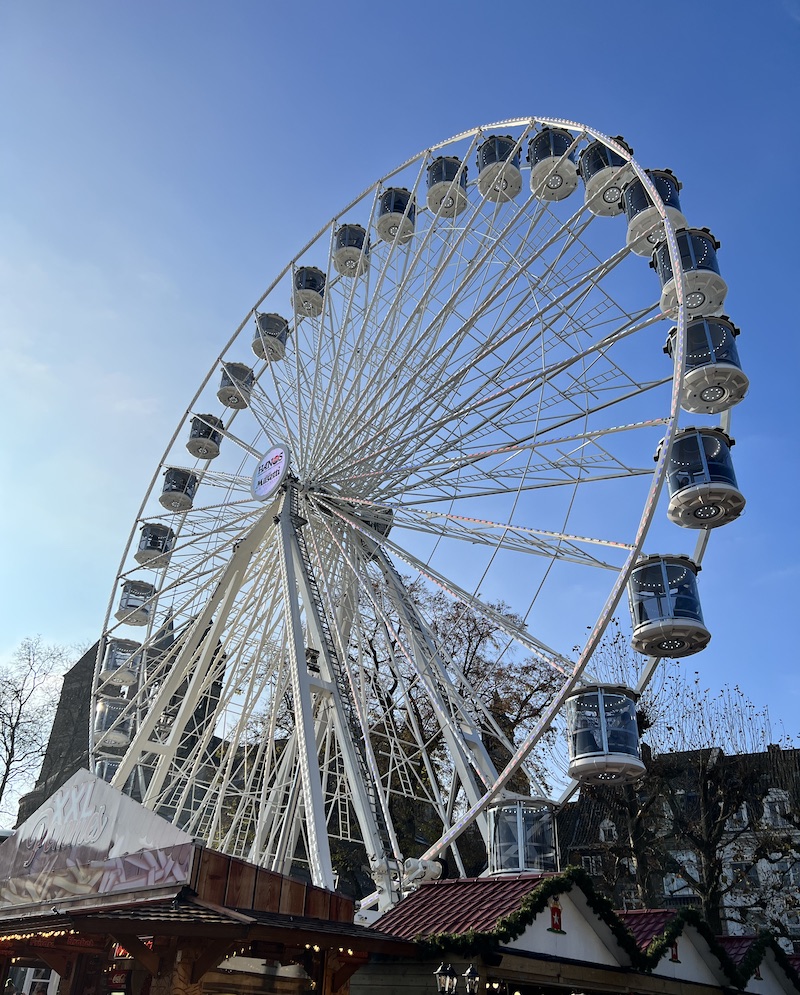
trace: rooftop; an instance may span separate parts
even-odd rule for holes
[[[501,918],[519,910],[522,900],[549,876],[531,873],[493,878],[448,879],[425,884],[381,917],[375,924],[375,928],[407,940],[420,935],[428,936],[443,933],[491,932]]]

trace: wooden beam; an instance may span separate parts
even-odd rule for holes
[[[361,966],[365,963],[368,958],[361,960],[357,960],[353,957],[349,962],[344,964],[334,971],[331,978],[331,984],[332,992],[338,992],[350,979]]]
[[[51,948],[37,947],[31,945],[29,949],[52,970],[63,978],[69,974],[68,965],[72,957],[64,953]]]
[[[211,923],[194,920],[190,909],[185,918],[170,920],[150,918],[144,912],[136,918],[123,921],[117,918],[100,914],[83,920],[74,927],[84,935],[115,933],[123,933],[127,930],[136,935],[150,935],[200,938],[226,936],[233,940],[247,936],[247,924],[231,917],[230,923]]]
[[[236,948],[236,943],[226,940],[215,943],[210,941],[204,945],[204,951],[197,960],[193,963],[191,971],[191,984],[198,984],[205,974],[210,970],[218,966],[232,948]]]
[[[155,977],[159,976],[161,965],[161,959],[157,953],[146,945],[139,937],[133,934],[111,934],[113,939],[133,956],[136,961]]]

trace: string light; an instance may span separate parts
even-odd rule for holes
[[[7,942],[12,942],[25,941],[36,938],[56,938],[68,935],[78,935],[75,930],[60,930],[40,931],[24,933],[10,934],[0,937],[0,943]]]

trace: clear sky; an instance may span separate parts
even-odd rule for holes
[[[734,415],[735,463],[748,506],[742,519],[715,533],[701,579],[705,615],[715,639],[692,663],[714,688],[736,683],[792,735],[800,732],[796,589],[800,581],[795,487],[800,489],[795,426],[800,368],[796,309],[798,128],[800,0],[685,0],[659,5],[633,0],[549,4],[528,0],[488,3],[268,2],[264,0],[70,0],[4,0],[0,12],[0,371],[5,417],[1,437],[0,655],[37,632],[52,643],[87,643],[98,637],[125,541],[161,453],[216,354],[268,283],[315,232],[370,183],[419,150],[474,125],[520,116],[563,116],[627,138],[643,166],[675,170],[694,223],[709,226],[721,241],[720,265],[730,288],[726,309],[742,330],[739,350],[753,386]]]

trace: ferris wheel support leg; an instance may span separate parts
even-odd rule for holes
[[[279,824],[280,830],[271,865],[272,870],[284,875],[290,875],[293,859],[300,834],[301,813],[303,798],[302,783],[295,780],[289,788],[286,808],[284,812],[284,817]],[[308,861],[311,862],[311,854]]]
[[[210,626],[201,636],[201,651],[196,661],[192,665],[192,671],[189,683],[167,738],[164,751],[159,758],[142,803],[147,807],[154,808],[169,771],[172,759],[180,744],[180,737],[189,719],[194,712],[208,683],[207,679],[209,671],[216,663],[218,668],[224,668],[224,657],[217,659],[218,638],[241,583],[241,571],[234,571],[230,578],[229,583],[219,604],[219,612]]]
[[[339,652],[330,631],[323,623],[324,606],[318,603],[311,582],[311,565],[306,559],[295,534],[292,544],[301,596],[306,609],[306,617],[309,629],[321,651],[321,671],[328,689],[325,693],[326,705],[331,717],[351,793],[351,800],[366,849],[372,875],[388,907],[397,900],[397,876],[392,873],[392,865],[402,861],[399,843],[392,827],[387,800],[381,786],[377,762],[370,742],[368,722],[359,706],[355,690],[348,682],[338,656]]]
[[[302,829],[304,801],[301,793],[294,789],[291,794],[290,804],[287,808],[287,814],[277,853],[284,854],[284,863],[274,862],[273,869],[287,875],[291,873],[291,855],[296,852]],[[315,723],[317,756],[322,758],[325,743],[333,725],[333,708],[328,695],[320,695],[315,702],[317,709]],[[329,767],[322,759],[320,763],[320,771],[322,776],[323,794],[325,794],[326,786],[324,773]]]
[[[305,662],[305,648],[298,599],[298,588],[292,551],[294,528],[291,518],[290,492],[286,491],[278,518],[280,538],[280,560],[284,599],[284,608],[293,698],[299,740],[298,751],[308,838],[308,852],[313,884],[334,890],[334,883],[321,782],[318,773],[315,729],[310,687]]]
[[[452,824],[457,792],[457,784],[451,783],[448,793],[447,806],[447,826]],[[461,877],[468,877],[460,851],[457,840],[454,840],[450,847],[451,852],[458,868]]]
[[[474,805],[482,796],[485,789],[498,775],[482,740],[479,728],[473,723],[466,709],[459,710],[459,724],[466,725],[467,737],[456,731],[452,717],[453,700],[458,696],[425,623],[418,614],[401,579],[383,551],[377,546],[374,554],[387,582],[389,596],[407,627],[414,654],[418,662],[420,675],[429,696],[435,707],[442,733],[454,758],[461,782],[467,795],[470,805]],[[478,786],[474,768],[469,760],[470,755],[484,782],[484,787]],[[488,831],[484,819],[479,819],[478,824],[483,837],[487,838]],[[450,694],[446,700],[440,689],[446,685]]]

